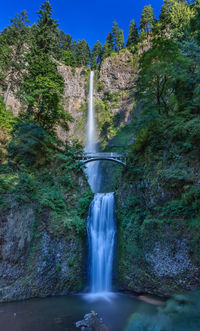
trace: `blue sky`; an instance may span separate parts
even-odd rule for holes
[[[139,24],[141,13],[144,6],[151,4],[154,10],[155,16],[159,16],[161,6],[163,2],[162,0],[81,0],[51,0],[50,2],[53,8],[54,18],[58,20],[60,29],[64,30],[64,32],[71,34],[74,39],[85,39],[91,47],[95,44],[96,40],[99,39],[101,43],[104,43],[107,33],[111,31],[112,27],[112,23],[115,19],[118,23],[120,28],[124,30],[125,38],[127,38],[129,24],[131,19],[135,19],[136,23]],[[14,17],[16,13],[19,13],[26,8],[31,24],[37,21],[37,17],[36,12],[44,1],[38,0],[0,0],[0,32],[10,23],[10,18]]]

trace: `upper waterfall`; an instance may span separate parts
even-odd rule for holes
[[[86,140],[85,151],[88,152],[96,152],[97,150],[97,137],[96,126],[95,113],[93,96],[94,92],[94,71],[91,71],[90,74],[89,93],[89,101],[88,114],[87,125]]]
[[[85,152],[89,153],[93,153],[98,151],[97,138],[97,129],[95,117],[94,98],[93,96],[94,92],[94,71],[91,71],[90,74],[89,95],[89,101],[88,112],[86,137]],[[93,192],[95,193],[99,192],[101,183],[101,178],[99,166],[99,161],[96,161],[86,165],[85,172],[88,178],[88,181]]]

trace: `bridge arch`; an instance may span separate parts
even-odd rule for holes
[[[93,158],[85,160],[81,160],[84,164],[91,163],[89,162],[102,161],[107,161],[114,162],[120,164],[124,166],[127,164],[121,160],[119,160],[112,158],[103,158],[99,157],[97,158]]]
[[[98,152],[94,153],[90,153],[84,152],[80,158],[79,158],[81,162],[82,162],[85,164],[96,161],[108,161],[117,163],[121,165],[126,166],[126,158],[124,155],[117,153],[112,152],[110,153]]]

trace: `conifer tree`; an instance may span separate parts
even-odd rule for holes
[[[100,65],[102,58],[102,46],[99,40],[98,40],[94,46],[92,52],[91,66],[94,70],[96,68]]]
[[[148,38],[153,24],[155,20],[154,14],[151,5],[146,5],[148,6],[144,6],[144,7],[141,18],[140,23],[140,29],[144,31],[146,31],[147,35]]]
[[[59,46],[59,31],[57,21],[52,18],[52,8],[49,2],[50,1],[46,1],[42,4],[40,9],[37,13],[39,17],[38,19],[37,32],[35,36],[35,40],[37,49],[39,50],[41,49],[44,53],[48,54],[52,54],[57,51],[57,49]]]
[[[164,2],[161,9],[160,18],[160,22],[161,22],[163,26],[165,26],[169,25],[171,21],[170,14],[172,5],[172,1],[170,0],[164,0]]]
[[[197,0],[194,6],[194,17],[192,18],[190,23],[192,32],[193,32],[199,44],[200,44],[200,0]]]
[[[1,48],[0,55],[0,84],[3,89],[6,89],[7,87],[6,79],[9,74],[10,65],[12,60],[13,54],[12,50],[9,46],[6,40],[2,34],[0,36],[0,50]]]
[[[6,85],[6,88],[4,96],[4,102],[6,106],[8,95],[11,89],[12,93],[21,82],[22,77],[22,73],[25,67],[25,49],[28,42],[28,29],[27,25],[29,22],[26,11],[22,11],[21,14],[17,14],[11,21],[11,25],[3,31],[2,36],[4,39],[4,47],[6,43],[10,47],[9,58],[9,64],[7,61],[8,59],[5,58],[5,63],[7,63],[6,76],[4,81],[4,85]]]
[[[70,118],[61,105],[62,96],[64,91],[64,81],[57,69],[57,65],[52,55],[54,52],[59,40],[58,37],[58,31],[57,22],[52,17],[52,9],[48,1],[46,1],[42,4],[38,13],[39,17],[38,22],[34,29],[34,37],[31,44],[29,53],[27,55],[27,62],[26,71],[24,74],[24,80],[19,92],[19,95],[23,103],[27,105],[27,110],[26,115],[40,125],[51,134],[53,133],[57,125],[60,125],[66,129],[68,128],[67,122]]]
[[[102,59],[106,59],[105,58],[110,56],[114,50],[114,39],[112,33],[109,32],[107,35],[105,43],[103,47],[102,55]]]
[[[194,15],[194,12],[192,6],[185,0],[164,0],[164,3],[162,7],[160,17],[160,21],[162,25],[162,27],[166,28],[167,27],[170,31],[171,37],[173,34],[173,37],[177,39],[182,37],[185,31],[189,26],[191,20]]]
[[[88,44],[85,40],[80,40],[82,41],[78,41],[75,48],[76,60],[78,65],[80,66],[89,65],[90,63],[91,55],[90,48]]]
[[[114,47],[117,52],[124,47],[124,37],[123,30],[119,29],[118,25],[116,21],[113,22],[112,33],[114,41]]]
[[[138,35],[138,33],[135,21],[133,20],[130,22],[129,31],[126,47],[130,49],[134,49],[133,48],[135,45],[137,41]]]
[[[59,45],[61,49],[69,51],[72,49],[72,38],[69,34],[65,34],[62,30],[60,30],[59,35]]]

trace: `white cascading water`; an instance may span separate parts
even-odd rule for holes
[[[87,222],[87,234],[88,232],[90,266],[89,270],[90,278],[90,292],[92,298],[107,297],[112,289],[112,278],[113,260],[115,240],[115,234],[116,230],[114,212],[115,205],[114,200],[114,193],[97,193],[99,188],[100,179],[99,162],[92,162],[87,165],[86,172],[90,186],[95,193],[94,198],[90,206]],[[94,78],[94,72],[92,71],[90,75],[89,105],[88,112],[87,133],[87,137],[85,149],[85,152],[98,152],[97,143],[97,138],[95,118],[95,112],[93,104]]]
[[[98,151],[97,140],[96,126],[95,113],[93,98],[94,88],[94,73],[92,70],[90,74],[89,95],[89,105],[88,109],[87,130],[87,135],[86,139],[85,152],[90,153],[94,153]],[[94,193],[98,192],[99,187],[100,183],[99,164],[98,160],[97,162],[92,162],[86,165],[85,172],[88,178],[88,181],[92,190]]]
[[[113,257],[115,237],[115,229],[114,206],[114,193],[96,193],[90,207],[89,215],[87,221],[87,229],[89,242],[90,262],[90,284],[91,286],[90,291],[93,293],[110,292],[112,288],[112,275]]]

